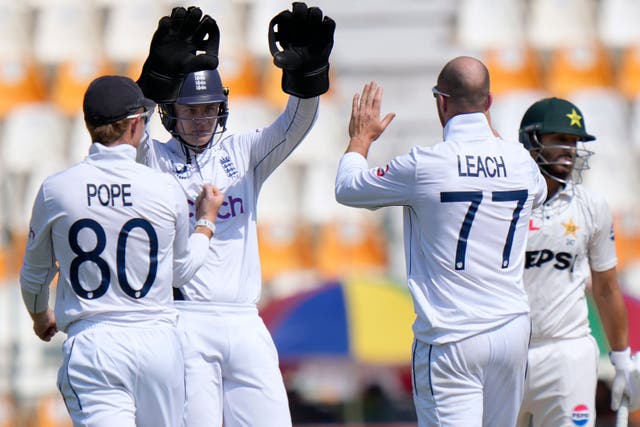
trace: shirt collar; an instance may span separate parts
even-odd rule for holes
[[[100,143],[94,142],[91,146],[89,152],[89,157],[91,160],[110,159],[116,160],[118,159],[131,160],[135,161],[137,153],[136,149],[134,146],[127,144],[122,144],[114,146],[106,146]]]
[[[561,186],[551,197],[546,203],[553,203],[554,200],[565,199],[569,199],[574,196],[575,192],[575,184],[572,180],[568,180],[566,184],[561,185]]]
[[[495,137],[484,113],[467,113],[465,114],[459,114],[451,118],[446,124],[443,130],[444,140],[475,140]]]

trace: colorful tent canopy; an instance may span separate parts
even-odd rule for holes
[[[411,296],[404,285],[381,279],[356,278],[340,282],[327,283],[319,288],[274,301],[262,310],[261,314],[274,339],[281,361],[288,362],[312,358],[335,357],[347,357],[355,361],[370,364],[409,364],[413,336],[411,327],[415,317]]]

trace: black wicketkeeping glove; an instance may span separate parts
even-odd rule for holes
[[[185,77],[190,72],[218,68],[218,54],[220,33],[216,21],[208,15],[202,16],[202,12],[199,8],[191,6],[187,9],[180,7],[174,8],[171,15],[161,18],[151,41],[149,54],[145,62],[140,76],[137,82],[146,96],[158,103],[171,103],[176,100]]]
[[[318,96],[328,91],[329,87],[329,56],[333,46],[333,39],[335,28],[335,22],[327,16],[323,17],[322,11],[316,7],[308,8],[306,4],[301,2],[293,2],[291,11],[287,10],[282,11],[271,20],[269,28],[269,47],[274,59],[274,64],[283,70],[282,85],[283,92],[302,98],[309,98]],[[280,43],[281,51],[277,46],[276,42]],[[277,32],[274,30],[277,24]]]

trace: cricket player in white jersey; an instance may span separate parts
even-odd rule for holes
[[[267,127],[243,134],[224,135],[229,105],[226,91],[215,68],[189,72],[173,94],[158,93],[153,82],[158,74],[171,75],[174,71],[165,64],[180,63],[175,57],[192,55],[191,39],[187,39],[181,49],[175,48],[185,31],[167,32],[161,27],[182,28],[200,19],[197,29],[209,24],[208,34],[217,34],[217,28],[196,8],[174,9],[171,17],[164,18],[152,41],[150,52],[139,81],[146,95],[159,103],[162,123],[174,137],[165,143],[148,139],[138,148],[140,161],[175,178],[190,200],[205,183],[213,183],[225,193],[225,200],[218,214],[217,230],[206,263],[176,295],[176,304],[181,313],[179,324],[191,345],[191,351],[185,355],[187,396],[186,425],[191,426],[220,426],[224,420],[225,427],[291,426],[290,412],[274,343],[258,313],[257,304],[261,291],[261,274],[257,242],[256,207],[260,189],[266,178],[289,156],[310,130],[318,113],[319,96],[328,89],[328,59],[332,46],[335,23],[317,8],[309,8],[303,3],[294,3],[292,11],[283,11],[272,20],[271,27],[278,24],[278,32],[271,32],[271,41],[280,43],[284,51],[273,50],[276,64],[284,68],[282,89],[292,95],[283,113]],[[217,45],[204,49],[212,58],[217,52]],[[172,50],[163,51],[165,45],[175,46]],[[197,39],[204,31],[196,29]]]
[[[529,150],[542,171],[548,186],[548,197],[543,205],[534,210],[530,222],[525,264],[524,281],[531,307],[532,335],[529,352],[529,366],[524,398],[518,422],[521,427],[595,426],[595,398],[597,375],[598,346],[590,332],[585,292],[590,277],[592,293],[611,347],[610,358],[616,371],[612,387],[612,408],[617,411],[623,395],[628,396],[632,409],[640,403],[639,384],[633,380],[635,367],[629,355],[627,315],[615,268],[617,263],[611,212],[603,198],[579,184],[582,172],[591,153],[583,147],[583,141],[593,141],[595,137],[587,133],[584,118],[579,108],[567,100],[556,98],[547,98],[534,103],[525,113],[520,125],[520,141]]]
[[[93,81],[86,91],[83,105],[85,121],[93,142],[86,160],[44,180],[34,204],[28,242],[20,277],[23,300],[34,321],[34,332],[45,341],[49,341],[59,329],[69,335],[63,346],[64,359],[58,375],[58,385],[75,426],[134,427],[181,426],[185,396],[183,351],[176,326],[178,313],[172,302],[172,285],[184,285],[204,262],[223,194],[207,185],[197,201],[199,224],[190,238],[186,199],[175,179],[136,163],[136,149],[145,131],[145,125],[155,106],[131,79],[119,76],[104,76]],[[54,315],[48,304],[50,281],[59,272]]]
[[[432,147],[415,147],[407,154],[396,157],[384,168],[369,168],[366,158],[371,143],[376,140],[393,118],[392,113],[379,120],[382,90],[374,81],[365,85],[361,96],[355,94],[349,128],[351,140],[338,168],[335,191],[338,202],[350,206],[373,209],[395,205],[404,206],[404,238],[408,285],[413,297],[415,311],[413,361],[414,399],[420,427],[514,426],[523,391],[527,350],[530,329],[527,298],[522,282],[528,222],[532,207],[540,205],[546,196],[546,185],[535,163],[519,143],[500,140],[494,134],[486,115],[492,102],[488,70],[479,60],[468,57],[458,57],[446,64],[439,75],[433,91],[444,132],[444,141]]]

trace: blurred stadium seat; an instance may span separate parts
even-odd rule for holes
[[[585,144],[586,148],[594,151],[595,155],[589,159],[590,169],[584,173],[584,185],[604,196],[613,211],[626,210],[636,206],[640,198],[636,190],[640,177],[627,124],[628,116],[628,104],[621,94],[611,87],[605,88],[585,89],[573,92],[569,98],[573,102],[581,109],[584,117],[584,123],[589,133],[596,136],[596,140]]]
[[[22,2],[10,1],[0,1],[0,62],[10,60],[14,61],[29,58],[31,55],[30,32],[31,24],[28,6]]]
[[[261,66],[260,62],[245,50],[240,49],[233,52],[228,52],[223,62],[222,59],[218,68],[223,84],[229,88],[229,93],[237,100],[246,97],[252,98],[260,95],[261,75]]]
[[[498,48],[490,48],[485,51],[484,57],[484,61],[489,71],[491,78],[491,90],[494,95],[498,96],[512,91],[525,90],[541,90],[543,85],[542,78],[542,70],[541,63],[538,57],[538,52],[529,46],[522,44]]]
[[[86,127],[84,120],[84,116],[82,112],[78,112],[71,120],[70,130],[69,132],[67,152],[68,160],[69,164],[74,164],[84,159],[88,154],[92,142],[91,137]]]
[[[607,47],[618,49],[624,48],[640,40],[640,27],[637,23],[638,17],[640,17],[640,3],[636,0],[599,0],[598,4],[597,23],[598,34],[600,39]]]
[[[300,176],[301,172],[299,167],[289,162],[283,162],[263,184],[257,204],[260,220],[269,223],[283,223],[294,224],[299,218]]]
[[[611,55],[601,44],[593,43],[588,43],[578,46],[566,46],[555,49],[551,54],[545,78],[546,90],[554,96],[567,97],[580,90],[588,89],[613,88],[614,83],[613,74],[613,65]]]
[[[37,1],[33,40],[33,51],[36,58],[40,63],[50,66],[75,58],[94,58],[103,56],[102,32],[95,30],[102,28],[99,12],[92,1],[57,0]]]
[[[110,0],[106,6],[106,19],[103,38],[105,55],[112,63],[129,63],[140,58],[145,58],[148,52],[150,42],[160,17],[170,12],[169,8],[156,0]]]
[[[269,282],[283,275],[310,270],[312,266],[312,241],[311,230],[303,224],[287,223],[271,223],[259,222],[258,229],[259,249],[262,273],[262,277],[265,282]]]
[[[19,232],[27,229],[32,205],[37,191],[45,177],[62,169],[67,166],[66,149],[66,135],[68,123],[58,110],[49,103],[26,104],[14,109],[6,116],[5,121],[0,133],[0,155],[4,176],[3,189],[7,197],[9,210],[9,223],[13,230]]]
[[[546,92],[542,90],[514,90],[516,91],[505,92],[501,95],[495,96],[491,109],[491,121],[494,129],[498,132],[502,139],[510,141],[519,141],[519,126],[523,116],[526,111],[533,103],[550,95]]]
[[[484,61],[491,75],[491,90],[494,95],[494,100],[491,110],[491,118],[493,127],[497,130],[503,139],[514,141],[518,140],[518,127],[524,113],[532,103],[546,96],[542,83],[542,65],[537,51],[528,45],[515,45],[499,48],[486,49],[484,56]]]
[[[319,226],[328,222],[337,215],[340,210],[340,206],[336,203],[334,193],[334,186],[337,161],[333,163],[326,162],[310,164],[303,168],[301,180],[301,213],[303,220],[317,226]]]
[[[630,106],[629,121],[629,132],[633,150],[636,154],[640,152],[640,96],[632,101]]]
[[[456,31],[457,40],[464,46],[479,49],[483,49],[523,43],[525,38],[524,31],[524,16],[525,0],[493,0],[489,8],[485,0],[461,0],[458,7]]]
[[[13,261],[12,256],[11,248],[8,242],[3,242],[0,246],[0,285],[9,277],[10,263]]]
[[[111,64],[103,58],[80,57],[63,61],[56,66],[51,85],[51,90],[50,99],[59,110],[69,117],[73,117],[78,113],[82,111],[82,104],[85,92],[92,80],[99,76],[109,74],[114,74],[115,70]]]
[[[623,270],[627,267],[633,264],[639,265],[640,259],[640,217],[635,213],[624,212],[626,213],[617,213],[614,217],[615,240],[618,259],[618,269]],[[640,290],[640,283],[633,283],[632,286],[636,289]],[[635,297],[640,297],[638,293]]]
[[[15,405],[13,401],[8,397],[4,396],[0,396],[0,427],[15,427]]]
[[[265,62],[264,72],[261,84],[261,94],[271,106],[276,109],[283,109],[288,100],[289,95],[284,92],[281,87],[282,75],[282,70],[275,66],[270,60]]]
[[[386,240],[384,236],[384,229],[374,221],[367,219],[366,215],[355,215],[351,214],[338,218],[321,226],[316,240],[315,251],[315,264],[322,277],[329,279],[333,279],[347,276],[351,274],[372,274],[383,273],[387,267]]]
[[[25,58],[19,58],[17,59],[6,59],[0,61],[0,118],[4,118],[11,110],[20,106],[26,103],[31,103],[45,100],[47,95],[47,83],[42,69],[32,61]]]
[[[124,65],[123,75],[130,77],[130,78],[136,82],[141,73],[144,62],[146,58],[146,55],[141,56],[143,57],[133,59]]]
[[[593,42],[598,38],[595,29],[595,1],[591,0],[530,0],[527,13],[526,32],[528,41],[537,49],[546,50],[556,49],[560,47],[571,46],[587,42]]]
[[[622,56],[620,60],[616,81],[616,85],[619,91],[628,99],[632,101],[640,96],[640,36],[637,42],[626,47],[622,52]]]
[[[38,427],[72,427],[71,419],[67,411],[64,401],[59,393],[49,395],[45,395],[39,399],[36,411],[34,424]]]

